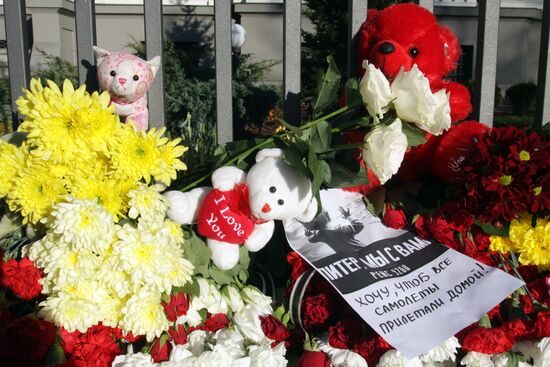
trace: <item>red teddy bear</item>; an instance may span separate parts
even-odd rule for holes
[[[461,52],[457,38],[449,28],[439,25],[434,15],[423,7],[412,3],[394,5],[379,11],[369,9],[366,20],[359,31],[358,60],[361,65],[365,59],[382,71],[388,79],[392,80],[403,67],[407,72],[415,63],[429,80],[433,93],[443,89],[450,95],[451,119],[453,123],[463,120],[470,114],[472,109],[469,90],[460,84],[442,79],[455,69]],[[427,143],[411,149],[407,153],[399,171],[397,177],[403,180],[423,179],[429,172],[447,182],[460,182],[462,178],[462,167],[474,150],[476,140],[488,129],[483,125],[473,120],[450,127],[452,128],[440,136],[426,135]],[[377,186],[375,182],[370,186]]]

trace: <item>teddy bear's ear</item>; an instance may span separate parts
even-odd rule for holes
[[[264,149],[259,151],[256,156],[256,163],[258,163],[267,158],[273,158],[284,159],[284,152],[280,149],[276,148],[273,148],[269,149]]]
[[[452,31],[448,28],[444,26],[439,26],[440,35],[444,43],[445,59],[445,74],[446,74],[452,71],[456,68],[456,64],[461,54],[461,48],[457,38]]]
[[[362,65],[364,60],[367,59],[368,55],[370,51],[370,45],[373,38],[376,33],[375,21],[378,11],[375,9],[368,9],[367,14],[367,18],[361,27],[358,33],[357,48],[358,46],[358,55],[359,69],[362,75],[365,71]]]
[[[97,62],[97,64],[100,64],[106,56],[110,55],[110,51],[100,48],[96,46],[93,46],[94,55],[95,55]]]
[[[304,213],[296,217],[297,220],[301,222],[306,222],[304,223],[310,222],[314,219],[317,213],[318,209],[318,204],[317,200],[314,196],[310,201]]]
[[[153,73],[153,77],[154,77],[159,69],[161,64],[161,60],[160,56],[156,56],[151,59],[152,60],[147,61],[147,63],[151,68]]]

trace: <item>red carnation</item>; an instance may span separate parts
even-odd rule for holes
[[[338,322],[338,324],[329,328],[329,337],[328,341],[330,345],[335,348],[344,349],[352,349],[355,344],[361,335],[361,324],[351,319],[345,319]]]
[[[213,315],[209,318],[200,326],[195,329],[202,330],[212,332],[225,328],[229,325],[229,321],[226,315],[222,313],[218,313],[218,314]]]
[[[86,333],[81,333],[77,331],[73,332],[68,332],[63,329],[59,330],[63,339],[62,347],[69,356],[69,361],[76,367],[110,367],[114,358],[118,355],[124,353],[119,348],[116,342],[115,334],[115,330],[109,327],[99,324],[88,329]]]
[[[187,343],[187,332],[185,328],[182,324],[177,324],[176,329],[170,328],[168,331],[171,340],[177,345],[181,345]]]
[[[186,315],[189,308],[189,302],[187,298],[184,293],[178,293],[176,294],[171,294],[170,298],[170,302],[167,304],[163,302],[163,307],[164,307],[167,318],[170,322],[175,322],[179,316]]]
[[[130,343],[133,343],[143,338],[143,336],[141,335],[134,336],[132,332],[129,332],[125,334],[124,333],[121,328],[117,328],[113,329],[114,336],[118,339],[122,339]]]
[[[508,321],[504,323],[501,327],[506,333],[516,340],[525,339],[530,339],[534,330],[534,323],[530,320],[517,319],[517,320]]]
[[[537,316],[537,319],[535,323],[535,335],[537,339],[542,339],[542,338],[550,336],[550,312],[539,312]]]
[[[301,356],[299,363],[299,367],[330,367],[331,363],[329,358],[324,352],[318,351],[304,351]]]
[[[0,359],[5,367],[33,367],[38,366],[45,357],[51,344],[56,340],[56,333],[54,325],[46,321],[35,319],[29,316],[25,316],[13,320],[0,329]]]
[[[43,272],[38,269],[34,266],[34,263],[27,258],[23,258],[19,263],[14,258],[6,262],[2,261],[0,265],[1,280],[1,284],[9,289],[20,298],[28,301],[40,295],[43,287],[38,282],[43,276]]]
[[[428,225],[433,236],[435,240],[451,248],[456,249],[457,245],[454,238],[454,234],[450,228],[449,224],[444,218],[439,215],[435,215],[431,220]]]
[[[465,338],[462,344],[462,348],[467,351],[473,351],[490,355],[499,353],[503,353],[511,349],[514,344],[514,341],[513,337],[500,328],[490,328],[478,327],[470,332]]]
[[[290,332],[284,324],[276,318],[270,315],[264,316],[260,316],[262,330],[266,337],[274,341],[272,344],[272,348],[280,342],[285,342],[285,345],[288,345],[287,340],[290,336]]]
[[[418,215],[414,221],[414,225],[416,233],[422,238],[424,239],[428,239],[431,237],[431,233],[428,224],[429,220],[424,216],[421,214],[419,215]]]
[[[303,323],[305,328],[308,329],[313,326],[319,325],[325,322],[330,316],[332,312],[332,307],[326,294],[320,294],[316,296],[311,296],[304,299],[302,306],[303,314]]]
[[[359,342],[355,345],[353,350],[366,360],[369,366],[375,366],[378,362],[381,356],[392,347],[381,337],[379,336],[373,336]]]
[[[401,209],[394,209],[391,204],[387,203],[384,211],[383,220],[385,225],[391,228],[398,229],[404,229],[407,225],[407,220],[405,212]]]
[[[305,261],[303,259],[297,252],[291,251],[287,256],[287,260],[289,264],[290,264],[292,268],[291,279],[292,282],[295,282],[298,278],[301,275],[310,268],[309,264]]]

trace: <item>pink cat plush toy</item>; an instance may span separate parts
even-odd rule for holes
[[[134,55],[123,52],[111,52],[94,46],[94,51],[97,61],[97,76],[99,84],[102,90],[107,91],[111,97],[111,103],[115,105],[116,113],[128,120],[132,120],[140,131],[148,129],[148,119],[147,98],[146,93],[152,84],[155,76],[160,66],[160,57],[156,56],[150,60],[146,61]]]

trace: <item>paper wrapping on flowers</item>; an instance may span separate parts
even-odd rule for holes
[[[436,346],[465,327],[478,320],[487,312],[524,283],[501,270],[490,267],[436,242],[422,239],[409,231],[392,229],[383,225],[379,219],[368,212],[360,194],[333,189],[321,191],[323,210],[313,222],[303,223],[293,220],[285,221],[285,230],[289,244],[322,274],[353,308],[374,330],[408,358],[414,357]]]

